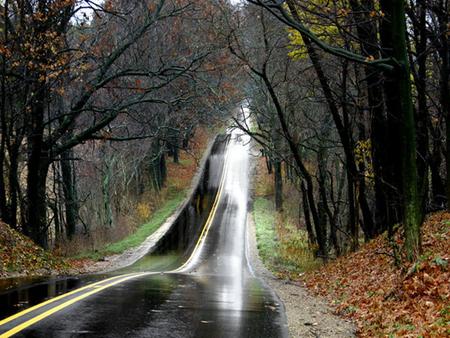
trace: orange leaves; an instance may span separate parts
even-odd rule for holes
[[[65,11],[75,4],[75,0],[53,0],[44,3],[40,6],[27,8],[26,13],[16,13],[20,18],[16,19],[24,24],[18,25],[11,30],[7,46],[0,47],[0,52],[8,57],[9,65],[13,71],[17,71],[21,72],[26,68],[31,78],[36,80],[40,85],[47,84],[50,82],[54,83],[67,74],[71,57],[71,51],[67,46],[67,41],[62,30],[58,23],[65,20]]]
[[[1,45],[0,45],[0,53],[3,57],[8,58],[12,57],[11,56],[11,52],[10,50],[7,46]]]
[[[391,250],[383,235],[364,245],[360,251],[334,261],[314,273],[306,274],[305,282],[314,292],[324,295],[335,305],[339,313],[355,320],[360,330],[359,334],[363,337],[383,336],[408,337],[443,337],[448,335],[448,327],[450,320],[450,274],[449,270],[450,250],[448,238],[449,234],[450,214],[441,212],[429,216],[423,227],[423,257],[412,266],[406,266],[405,273],[393,266],[392,260],[387,254]]]
[[[62,273],[67,272],[69,267],[62,259],[55,257],[50,253],[35,245],[31,240],[15,231],[5,224],[0,221],[0,277],[8,276],[10,273],[15,274],[32,274],[55,271]]]
[[[142,86],[142,80],[138,79],[136,79],[135,82],[135,87],[137,92],[140,93],[145,93],[145,89]]]
[[[116,4],[112,1],[111,0],[107,0],[103,5],[104,10],[110,12],[112,12],[117,4]]]
[[[60,11],[66,9],[66,8],[74,6],[76,1],[74,0],[56,0],[50,5],[53,12],[54,11]]]
[[[370,17],[375,18],[383,18],[385,15],[383,11],[379,10],[378,11],[374,10],[369,13]]]
[[[148,4],[147,7],[149,12],[154,12],[156,8],[156,4],[153,2],[152,2]]]
[[[347,17],[351,12],[352,11],[348,8],[341,8],[337,10],[337,16],[340,17]]]

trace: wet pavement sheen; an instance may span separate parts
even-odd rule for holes
[[[222,157],[225,161],[222,192],[217,202],[217,209],[206,236],[192,256],[187,265],[177,272],[160,272],[150,275],[144,275],[118,284],[94,294],[63,309],[19,332],[16,337],[218,337],[287,337],[286,320],[283,307],[275,294],[254,275],[247,258],[246,232],[249,176],[249,139],[237,131],[232,131],[230,141]],[[40,301],[36,300],[30,302],[30,298],[44,298],[49,296],[49,288],[53,289],[53,296],[95,280],[100,280],[103,276],[95,276],[88,279],[72,278],[42,282],[25,290],[28,307]],[[122,272],[146,271],[179,265],[180,255],[174,253],[163,256],[149,255]],[[4,303],[15,304],[16,312],[20,309],[20,292],[14,291],[0,294],[0,319],[14,313],[14,307],[4,307]]]

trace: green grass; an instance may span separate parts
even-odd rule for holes
[[[289,278],[294,277],[303,272],[316,269],[320,265],[320,261],[315,258],[313,252],[308,243],[308,238],[305,230],[297,228],[287,213],[277,214],[274,209],[273,202],[268,199],[261,197],[256,197],[253,212],[255,221],[256,231],[257,245],[261,259],[266,266],[275,273],[280,276]]]
[[[148,222],[138,228],[136,232],[128,236],[119,242],[113,243],[105,247],[105,251],[108,253],[113,254],[121,253],[127,249],[132,248],[138,246],[150,235],[159,228],[170,215],[175,211],[179,204],[183,201],[184,197],[184,193],[180,193],[173,198],[167,201],[161,208],[157,210]]]
[[[254,202],[254,208],[253,212],[255,221],[257,245],[260,256],[263,262],[270,268],[272,268],[276,261],[278,246],[276,239],[276,233],[274,228],[275,220],[275,213],[272,202],[262,197],[257,197]]]
[[[101,249],[94,252],[82,253],[74,258],[88,258],[96,260],[108,255],[123,253],[127,249],[136,247],[143,243],[145,239],[158,229],[165,221],[177,208],[185,198],[185,192],[182,191],[172,197],[159,208],[152,216],[148,222],[142,225],[133,233],[121,240],[107,245]]]

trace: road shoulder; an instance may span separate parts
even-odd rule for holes
[[[186,193],[186,196],[173,213],[163,222],[161,226],[146,238],[139,246],[130,248],[119,254],[111,255],[103,258],[103,260],[97,262],[87,267],[84,273],[105,273],[117,270],[131,265],[144,256],[152,252],[156,247],[158,243],[171,228],[194,194],[205,169],[206,162],[211,153],[214,144],[218,136],[217,134],[209,140],[205,151],[203,154],[196,172],[193,178],[189,189]]]
[[[303,285],[276,278],[263,264],[259,258],[256,240],[256,231],[252,213],[250,210],[247,216],[248,256],[251,265],[256,276],[262,279],[267,285],[273,289],[284,304],[285,307],[290,337],[355,337],[355,329],[352,323],[333,314],[331,309],[327,306],[323,300],[310,294]]]

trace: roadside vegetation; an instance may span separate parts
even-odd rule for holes
[[[363,245],[359,251],[339,258],[316,271],[305,274],[302,279],[311,291],[325,297],[335,308],[337,313],[355,321],[359,329],[359,336],[365,337],[450,337],[450,272],[449,268],[450,254],[450,214],[446,212],[438,212],[429,215],[423,225],[423,252],[415,263],[404,263],[400,266],[396,266],[392,254],[392,245],[385,234]],[[395,237],[395,245],[401,246],[403,241],[398,232]]]
[[[258,252],[264,264],[276,275],[281,278],[295,279],[304,272],[317,268],[322,262],[314,256],[314,251],[308,242],[307,231],[301,227],[295,214],[298,208],[295,204],[297,199],[292,197],[296,195],[295,191],[290,191],[290,198],[286,200],[286,206],[284,211],[276,212],[273,197],[272,175],[267,175],[264,162],[261,158],[256,169],[253,215],[256,229]]]
[[[299,283],[304,283],[312,293],[325,298],[338,315],[353,320],[357,326],[359,337],[445,337],[450,335],[450,265],[450,214],[446,212],[436,212],[428,215],[423,226],[423,252],[417,260],[412,263],[400,256],[403,240],[399,228],[391,241],[385,232],[368,243],[363,243],[357,252],[347,254],[327,262],[314,256],[316,248],[308,242],[307,234],[301,223],[293,226],[298,207],[290,202],[296,194],[286,186],[284,196],[286,198],[284,211],[276,212],[273,185],[274,177],[268,173],[264,161],[260,158],[256,171],[253,212],[259,255],[263,262],[277,277]]]
[[[106,256],[123,253],[125,250],[136,247],[143,243],[145,239],[158,229],[170,215],[174,213],[177,208],[183,201],[185,197],[185,191],[181,191],[174,196],[165,201],[161,201],[161,207],[154,211],[154,212],[148,221],[140,226],[138,226],[136,230],[124,238],[116,242],[111,243],[97,249],[78,254],[74,258],[75,260],[80,259],[87,258],[95,260],[103,259]]]
[[[51,251],[44,250],[27,237],[12,229],[6,223],[0,223],[0,277],[60,274],[75,274],[79,272],[90,271],[90,267],[97,261],[101,260],[110,255],[121,254],[126,250],[140,245],[144,240],[161,226],[183,201],[197,171],[200,160],[204,153],[209,140],[213,137],[214,132],[199,128],[193,136],[188,151],[181,151],[178,163],[171,162],[167,164],[167,179],[160,191],[147,194],[146,199],[142,198],[135,210],[128,215],[128,220],[134,219],[133,223],[118,224],[113,241],[109,229],[109,236],[101,229],[75,237],[72,241],[56,247]]]
[[[71,265],[62,258],[54,255],[50,252],[44,250],[27,237],[12,229],[6,223],[0,222],[0,277],[22,276],[29,275],[65,274],[71,271]]]
[[[213,137],[214,130],[207,130],[203,128],[198,128],[192,137],[189,148],[180,152],[178,162],[171,161],[167,163],[167,175],[160,189],[148,189],[137,201],[134,208],[129,209],[127,213],[119,224],[113,229],[101,227],[86,234],[81,234],[72,239],[59,245],[54,251],[64,256],[72,256],[79,258],[101,259],[108,255],[121,253],[127,249],[138,246],[166,220],[176,209],[185,197],[187,191],[190,187],[194,176],[198,168],[199,162],[204,153],[209,140]]]

